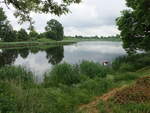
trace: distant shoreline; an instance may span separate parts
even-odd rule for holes
[[[60,41],[54,41],[50,40],[42,41],[30,41],[16,42],[0,42],[0,49],[14,48],[21,47],[34,47],[49,46],[55,46],[66,45],[79,42],[86,41],[111,41],[118,42],[122,41],[117,39],[116,40],[112,39],[79,39],[65,38],[64,40]]]

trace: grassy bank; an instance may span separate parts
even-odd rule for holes
[[[139,78],[145,76],[150,76],[150,60],[149,53],[145,54],[137,55],[122,57],[115,60],[112,67],[104,67],[97,63],[90,62],[84,61],[80,64],[72,65],[65,63],[54,66],[51,72],[45,73],[45,77],[43,83],[39,84],[36,84],[33,79],[34,79],[34,75],[30,72],[26,71],[24,68],[18,67],[7,66],[0,68],[0,113],[77,113],[80,105],[88,103],[93,100],[96,96],[100,96],[110,91],[114,88],[132,84]],[[130,103],[130,105],[118,104],[110,104],[114,110],[114,113],[131,113],[133,108],[135,108],[137,112],[135,113],[141,113],[141,108],[141,104],[133,102],[134,104]],[[148,102],[142,104],[142,109],[146,110],[142,113],[150,113],[148,108],[150,103]],[[99,102],[99,108],[103,108],[105,102]],[[107,113],[100,109],[101,113]],[[115,109],[118,105],[120,109]],[[135,65],[139,63],[140,61],[140,65]],[[121,108],[126,107],[123,109]]]
[[[41,40],[33,41],[19,42],[0,42],[0,48],[8,48],[23,47],[32,47],[47,46],[56,46],[65,45],[73,43],[76,43],[76,41],[70,40],[57,41],[45,39],[39,39]]]

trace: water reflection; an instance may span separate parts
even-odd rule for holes
[[[120,42],[104,42],[106,41],[100,42],[95,41],[91,42],[82,42],[75,44],[67,46],[64,47],[64,56],[65,54],[63,61],[66,61],[73,64],[80,62],[84,60],[88,60],[100,63],[102,63],[102,62],[107,60],[108,62],[112,62],[115,58],[126,54],[125,50],[122,47],[122,43]]]
[[[18,55],[19,53],[21,57],[25,59],[26,59],[29,54],[29,49],[27,48],[22,48],[24,49],[19,49],[18,51]]]
[[[66,62],[73,64],[78,63],[83,60],[92,60],[92,61],[100,63],[106,60],[110,62],[112,61],[117,57],[123,55],[127,54],[126,53],[122,47],[122,43],[120,42],[80,42],[80,43],[69,45],[43,49],[36,48],[32,48],[14,49],[1,49],[0,52],[0,67],[1,67],[5,65],[19,65],[23,66],[29,70],[35,73],[38,77],[42,78],[42,75],[47,71],[51,69],[53,65],[55,65],[59,63]]]
[[[6,65],[10,65],[13,64],[18,56],[17,50],[10,50],[12,49],[8,50],[10,49],[6,50],[8,49],[3,49],[2,51],[1,49],[0,56],[0,67],[2,67]]]
[[[64,57],[64,50],[63,46],[58,46],[60,47],[49,48],[45,50],[47,54],[47,59],[50,61],[47,61],[53,65],[60,63]]]

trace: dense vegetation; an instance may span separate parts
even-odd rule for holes
[[[72,65],[65,63],[54,66],[51,72],[45,73],[45,77],[43,82],[37,84],[34,80],[34,75],[30,72],[26,71],[24,68],[11,66],[7,66],[0,68],[0,112],[3,113],[51,113],[49,112],[56,113],[69,113],[78,112],[79,105],[87,103],[92,100],[94,96],[99,96],[109,91],[110,89],[134,82],[138,78],[150,74],[149,70],[150,62],[149,52],[148,54],[143,54],[139,55],[122,57],[115,60],[112,67],[104,67],[97,63],[92,62],[84,61],[80,64]],[[141,112],[141,108],[146,111],[142,113],[146,113],[150,112],[148,108],[150,107],[148,103],[139,104],[137,103],[135,104],[124,105],[120,104],[120,105],[111,104],[111,106],[114,106],[115,113],[122,113],[127,110],[126,113],[130,113],[134,107],[134,111]],[[102,101],[99,105],[102,109],[103,104]],[[118,105],[120,109],[115,109]],[[136,72],[140,69],[141,71]],[[139,65],[134,65],[138,63]],[[119,66],[121,68],[116,68]],[[140,64],[139,63],[140,60]]]

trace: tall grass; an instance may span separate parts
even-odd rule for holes
[[[34,74],[33,76],[32,72],[26,71],[26,69],[19,66],[18,67],[14,66],[6,66],[1,68],[0,69],[0,81],[5,81],[14,82],[16,84],[21,85],[25,87],[32,86],[33,84],[33,80]]]
[[[113,69],[119,71],[117,70],[124,71],[135,71],[141,68],[143,68],[147,66],[150,66],[150,53],[144,53],[142,54],[138,54],[130,56],[125,56],[116,58],[113,62],[112,65]]]
[[[12,113],[16,111],[16,101],[14,97],[14,96],[10,90],[10,85],[7,83],[3,83],[5,82],[0,81],[0,113]]]

